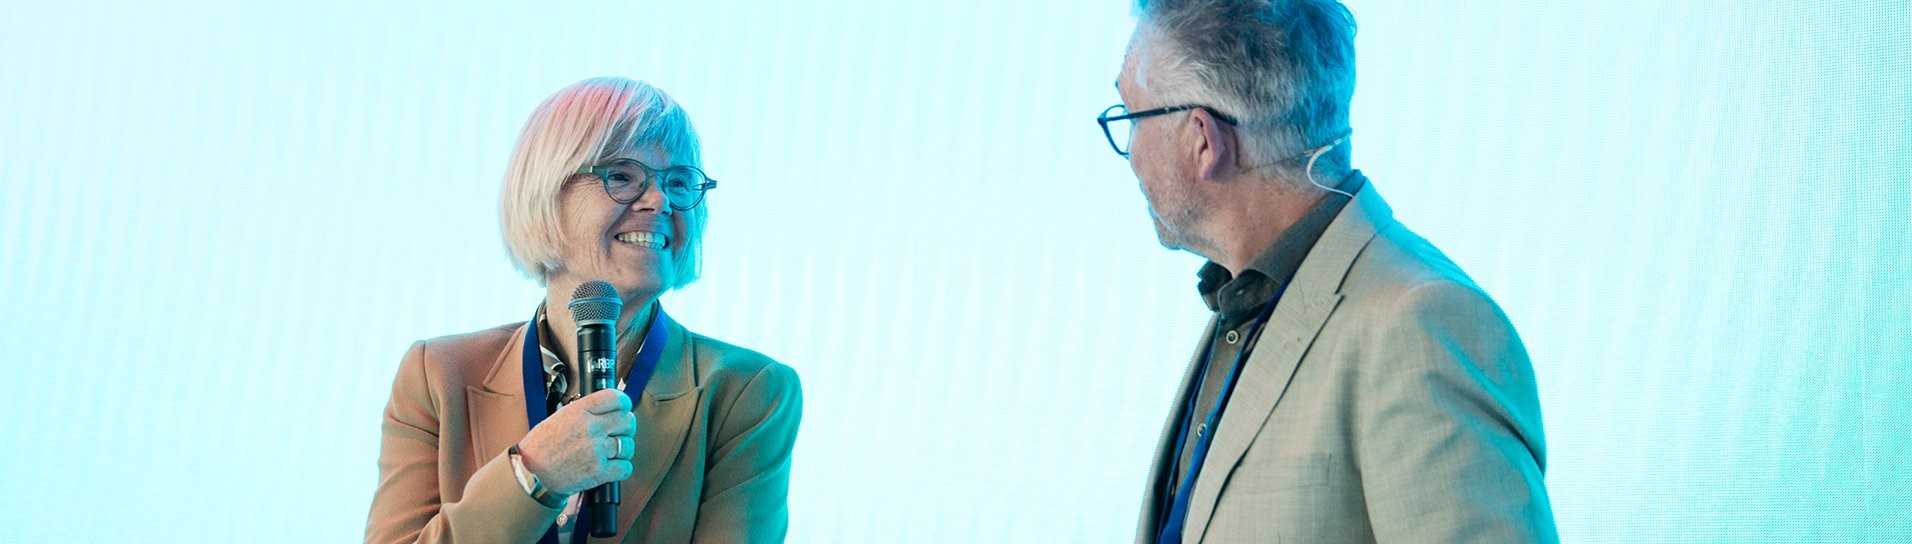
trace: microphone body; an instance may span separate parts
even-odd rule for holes
[[[579,286],[569,306],[577,326],[577,360],[582,373],[581,393],[585,395],[616,387],[616,322],[621,310],[622,302],[609,284],[600,280],[595,280]],[[610,537],[616,534],[617,513],[620,491],[620,482],[609,482],[586,491],[586,506],[584,524],[592,537]]]

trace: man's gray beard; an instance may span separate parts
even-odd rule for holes
[[[1177,229],[1170,229],[1170,223],[1151,209],[1150,215],[1158,237],[1158,242],[1167,249],[1178,251],[1191,251],[1193,240],[1189,239],[1187,226],[1193,224],[1195,220],[1195,215],[1192,210],[1184,210],[1177,212],[1180,217],[1178,223],[1183,228]]]

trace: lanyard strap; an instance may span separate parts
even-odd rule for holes
[[[1175,489],[1170,506],[1163,514],[1156,544],[1177,544],[1181,542],[1192,490],[1204,463],[1207,452],[1217,430],[1218,422],[1244,365],[1286,287],[1284,283],[1261,309],[1216,398],[1216,403],[1204,420],[1204,432],[1197,436],[1195,448],[1191,455],[1188,469]],[[1172,454],[1179,464],[1180,453],[1185,446],[1190,425],[1193,421],[1195,402],[1200,393],[1201,381],[1206,379],[1208,365],[1212,363],[1214,337],[1211,336],[1205,349],[1197,380],[1186,399],[1175,448]]]
[[[655,309],[633,365],[621,388],[635,403],[654,373],[668,339],[671,321],[659,303]],[[522,360],[528,429],[533,428],[548,417],[543,377],[544,373],[542,350],[538,340],[538,322],[536,314],[527,326]],[[540,544],[558,544],[557,527],[553,524],[539,540]],[[588,530],[574,530],[573,543],[582,543]]]

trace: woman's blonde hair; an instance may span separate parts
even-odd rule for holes
[[[508,253],[517,269],[543,286],[551,275],[566,266],[559,252],[562,225],[559,219],[560,190],[580,167],[634,154],[639,148],[668,152],[675,164],[701,167],[700,142],[686,112],[662,90],[640,81],[619,77],[600,77],[580,81],[556,92],[534,111],[523,128],[506,169],[500,197],[501,230]],[[694,281],[700,275],[701,239],[707,219],[707,206],[701,202],[695,209],[683,211],[685,228],[672,243],[674,268],[668,289],[680,288]]]

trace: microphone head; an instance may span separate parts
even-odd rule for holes
[[[614,326],[623,306],[616,290],[607,282],[600,280],[592,280],[579,285],[573,294],[573,298],[568,305],[574,320],[578,326],[605,324]]]

